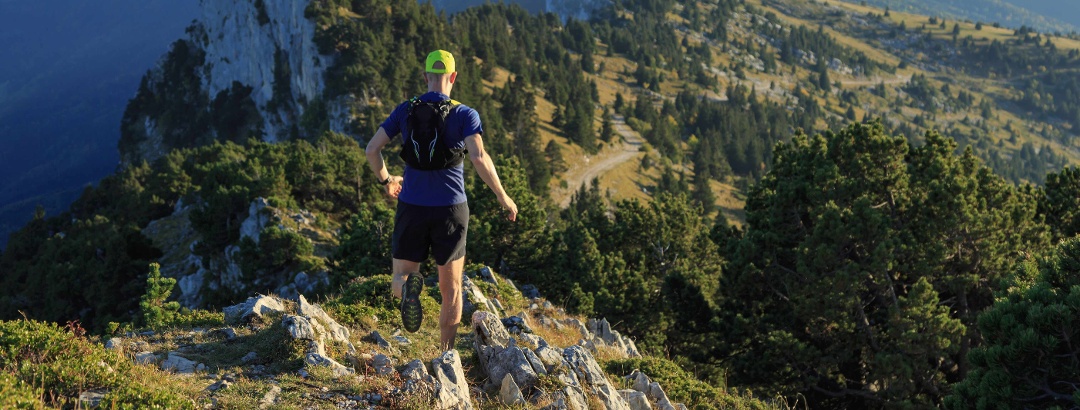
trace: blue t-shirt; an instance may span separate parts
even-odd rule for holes
[[[412,168],[406,164],[403,179],[403,187],[398,200],[409,204],[423,206],[448,206],[463,203],[467,201],[464,185],[464,169],[462,165],[446,169],[426,171]],[[482,126],[478,113],[473,109],[463,104],[456,104],[451,109],[445,121],[446,132],[444,141],[452,149],[465,149],[465,137],[482,133]],[[398,105],[381,126],[391,139],[397,136],[406,126],[409,105],[408,101]],[[420,96],[420,101],[431,102],[447,100],[449,96],[436,92],[429,92]]]

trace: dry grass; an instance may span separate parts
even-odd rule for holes
[[[900,62],[899,58],[882,50],[873,47],[860,40],[838,31],[825,25],[824,31],[835,38],[837,42],[854,50],[862,52],[872,59],[892,65],[896,65]],[[748,0],[746,4],[751,4],[776,13],[779,17],[787,23],[795,26],[802,25],[809,27],[818,27],[817,22],[802,19],[785,14],[779,10],[763,4],[762,0]]]

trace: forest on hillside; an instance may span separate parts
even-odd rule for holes
[[[412,78],[422,52],[448,43],[459,58],[462,83],[480,84],[504,68],[512,78],[489,94],[480,87],[455,89],[454,97],[481,111],[503,182],[521,209],[518,223],[502,220],[496,199],[470,171],[470,263],[487,264],[521,283],[531,283],[575,314],[608,318],[648,352],[671,358],[703,381],[828,408],[945,407],[957,408],[1078,406],[1080,314],[1080,247],[1073,238],[1080,232],[1080,169],[1032,170],[1045,185],[1015,184],[992,169],[972,140],[866,118],[862,121],[833,115],[813,97],[778,103],[754,88],[735,84],[723,90],[726,100],[705,98],[718,85],[702,72],[702,63],[712,63],[712,49],[680,40],[667,17],[676,12],[717,42],[729,39],[727,21],[746,6],[738,0],[719,0],[708,8],[685,7],[672,0],[624,0],[591,21],[563,20],[552,14],[534,15],[517,6],[487,5],[447,17],[411,0],[322,0],[311,3],[306,13],[321,26],[316,40],[322,53],[338,56],[327,74],[327,99],[346,94],[377,95],[387,103],[368,105],[355,126],[357,135],[370,135],[396,102],[423,91]],[[378,189],[354,137],[329,132],[316,100],[296,125],[295,139],[277,144],[259,142],[242,85],[212,96],[190,96],[199,54],[179,41],[166,58],[164,78],[177,88],[164,89],[144,83],[128,109],[178,120],[168,155],[154,162],[134,163],[87,190],[68,212],[52,217],[39,212],[0,255],[0,319],[27,317],[56,322],[77,319],[97,333],[134,320],[148,265],[165,254],[143,232],[149,223],[189,206],[191,227],[201,238],[191,251],[209,261],[230,245],[240,248],[242,273],[247,279],[307,271],[328,271],[331,293],[355,278],[388,273],[392,205]],[[596,111],[623,114],[664,158],[661,174],[650,202],[612,199],[594,183],[579,190],[565,210],[548,199],[548,182],[565,165],[558,146],[541,145],[536,96],[555,104],[554,124],[565,138],[588,153],[614,138],[606,122],[594,127]],[[895,70],[839,43],[819,29],[776,30],[779,47],[754,46],[765,66],[811,73],[796,95],[825,94],[836,88],[823,61],[836,55],[873,73]],[[240,236],[240,226],[255,199],[264,197],[272,208],[312,211],[321,231],[336,232],[333,252],[319,253],[306,236],[271,225],[257,244]],[[617,96],[611,107],[600,107],[593,74],[607,68],[593,60],[602,55],[621,55],[639,63],[629,76],[642,93]],[[735,175],[749,181],[745,226],[736,227],[716,213],[708,182]],[[905,104],[923,100],[975,105],[962,94],[914,77],[905,87]],[[204,307],[221,307],[245,298],[248,294],[204,288]],[[672,76],[693,80],[672,99],[652,97]],[[1057,105],[1030,105],[1040,112],[1074,108],[1069,96]],[[1032,57],[1074,62],[1077,56],[1047,53]],[[821,56],[813,62],[795,58],[796,49]],[[402,166],[392,152],[387,156],[394,171]],[[121,139],[120,151],[131,150],[131,140]],[[1003,61],[989,69],[1008,69]]]

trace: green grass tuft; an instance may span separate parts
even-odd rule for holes
[[[67,407],[76,405],[80,393],[96,389],[109,390],[101,404],[102,408],[193,408],[194,403],[173,385],[167,388],[146,381],[164,374],[153,369],[139,368],[126,359],[54,324],[23,320],[0,322],[0,392],[5,392],[0,400],[0,407],[38,408],[42,405]],[[38,396],[39,404],[24,404],[28,397]]]

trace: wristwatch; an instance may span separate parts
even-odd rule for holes
[[[382,180],[378,181],[380,185],[388,185],[391,179],[392,179],[392,175],[388,175],[388,177],[386,180]]]

